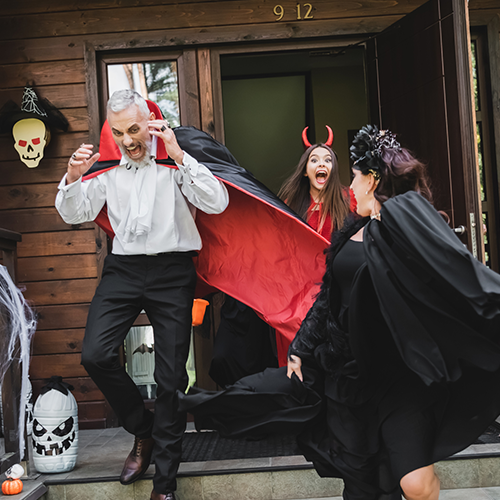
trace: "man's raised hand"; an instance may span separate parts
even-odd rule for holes
[[[95,162],[99,159],[100,155],[99,153],[92,155],[93,151],[93,144],[82,144],[71,156],[68,162],[68,167],[67,171],[66,184],[71,184],[79,179],[86,171],[90,169]]]

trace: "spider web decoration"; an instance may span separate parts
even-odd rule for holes
[[[36,94],[32,89],[33,88],[26,87],[22,99],[21,110],[30,113],[35,113],[41,116],[47,117],[47,113],[41,108],[37,105],[38,98]]]
[[[31,339],[35,331],[37,323],[34,312],[29,306],[19,289],[15,285],[5,267],[0,264],[0,382],[3,381],[4,376],[11,364],[16,363],[21,364],[21,395],[19,403],[19,449],[23,454],[25,439],[25,408],[29,382],[28,377]]]

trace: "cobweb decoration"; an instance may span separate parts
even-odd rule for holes
[[[35,113],[41,116],[47,116],[47,113],[41,108],[37,105],[38,98],[36,94],[32,88],[26,87],[23,96],[21,106],[21,110],[30,113]]]
[[[0,264],[0,381],[3,381],[5,375],[12,363],[20,363],[22,376],[19,419],[19,449],[22,456],[24,450],[25,442],[24,432],[25,428],[25,408],[29,385],[28,373],[29,369],[31,339],[36,329],[36,320],[34,312],[28,305],[21,292],[15,285],[5,267]]]

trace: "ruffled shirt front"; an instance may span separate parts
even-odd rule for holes
[[[77,224],[94,220],[106,203],[108,216],[115,235],[112,253],[121,255],[154,254],[165,252],[182,252],[202,249],[201,239],[195,223],[196,208],[210,214],[218,214],[224,211],[229,201],[227,189],[206,167],[184,152],[183,164],[177,164],[178,170],[157,164],[153,157],[150,165],[137,169],[128,165],[127,159],[123,157],[119,166],[88,180],[81,179],[67,186],[65,174],[58,187],[59,191],[56,198],[56,208],[65,222],[69,224]]]

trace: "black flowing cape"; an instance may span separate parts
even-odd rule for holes
[[[222,214],[210,215],[198,210],[196,216],[196,223],[204,246],[195,260],[198,276],[198,297],[210,291],[219,290],[224,292],[254,309],[264,321],[275,328],[279,361],[281,365],[285,364],[288,347],[308,309],[312,304],[324,271],[324,251],[330,243],[317,233],[249,172],[240,166],[228,149],[207,134],[193,127],[178,127],[173,129],[180,147],[208,169],[227,186],[229,194],[229,206]],[[107,120],[102,129],[99,151],[101,155],[100,160],[85,174],[84,181],[118,166],[122,155],[112,136]],[[158,141],[156,162],[170,168],[177,168],[174,162],[169,159],[162,141]],[[105,207],[95,220],[112,239],[114,235]],[[155,103],[147,101],[150,111],[154,112],[157,118],[161,118],[161,112]]]
[[[435,429],[427,463],[417,464],[416,468],[425,466],[454,454],[471,444],[500,412],[500,399],[496,395],[500,382],[500,276],[476,260],[453,233],[436,210],[417,193],[409,192],[386,201],[381,209],[381,221],[358,221],[338,233],[329,251],[322,288],[290,348],[290,352],[303,358],[305,387],[310,393],[308,420],[295,427],[303,453],[316,467],[320,475],[342,477],[346,474],[332,449],[327,419],[340,418],[326,414],[315,398],[335,400],[343,423],[353,415],[367,415],[367,425],[362,429],[370,443],[379,441],[379,428],[369,415],[389,414],[399,403],[401,394],[411,403],[412,395],[418,393],[419,403],[430,404]],[[297,419],[293,412],[298,398],[291,391],[288,400],[281,392],[280,397],[287,414],[279,414],[271,391],[277,380],[268,385],[264,373],[240,380],[237,385],[218,393],[179,394],[181,408],[194,414],[198,428],[215,428],[229,437],[257,435],[262,422],[289,430]],[[363,224],[366,264],[359,269],[354,281],[349,309],[349,356],[338,352],[344,339],[339,331],[336,315],[338,297],[332,269],[333,258],[341,247]],[[238,421],[251,406],[251,397],[261,404],[258,420]],[[397,489],[399,477],[385,483],[385,492]],[[343,369],[356,363],[355,377]],[[320,373],[309,374],[309,367],[319,368]],[[372,408],[381,400],[387,408]],[[357,440],[355,436],[343,437],[341,441]],[[329,426],[335,433],[335,421]],[[237,432],[231,433],[232,426],[237,426]]]

